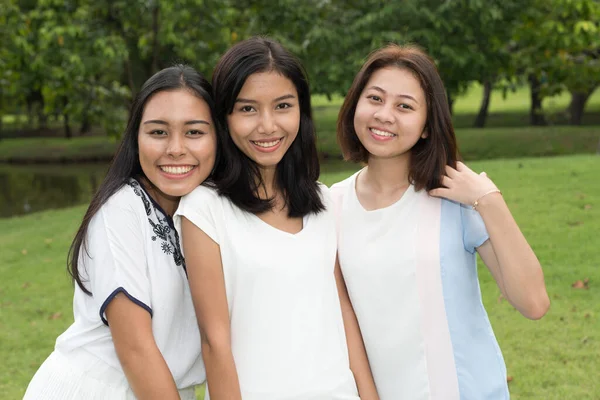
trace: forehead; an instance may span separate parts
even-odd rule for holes
[[[376,70],[370,77],[365,86],[365,91],[373,86],[376,86],[393,95],[408,94],[419,99],[424,99],[424,92],[418,79],[413,72],[405,68],[393,67],[387,67]]]
[[[196,114],[201,115],[206,114],[210,114],[210,110],[208,105],[203,99],[186,89],[171,90],[161,91],[152,95],[146,102],[143,113],[143,119],[160,117],[166,119],[176,118],[183,115]]]
[[[249,94],[253,96],[268,97],[273,95],[280,96],[284,92],[283,94],[296,94],[296,88],[292,81],[277,71],[270,71],[266,72],[254,73],[247,78],[238,96],[246,98]]]

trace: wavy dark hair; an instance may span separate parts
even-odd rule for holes
[[[289,79],[297,90],[300,109],[300,122],[298,135],[276,167],[276,186],[283,194],[289,217],[301,217],[311,213],[317,213],[325,209],[317,183],[320,169],[316,146],[316,135],[312,117],[308,79],[302,64],[278,42],[264,37],[252,37],[233,46],[219,60],[213,73],[212,83],[217,117],[221,126],[222,157],[215,171],[214,179],[220,193],[230,199],[235,205],[244,210],[256,214],[271,210],[273,206],[273,199],[261,199],[257,193],[263,184],[258,165],[241,151],[232,140],[227,123],[227,117],[232,113],[235,102],[247,78],[253,74],[274,71]]]
[[[211,111],[212,118],[215,124],[215,130],[219,131],[216,117],[211,85],[209,81],[193,68],[185,65],[178,64],[156,73],[145,82],[131,105],[129,119],[121,142],[108,170],[107,174],[93,197],[69,250],[67,262],[67,269],[74,281],[88,296],[93,294],[85,287],[81,272],[80,256],[82,249],[89,255],[86,245],[86,238],[90,222],[94,216],[110,197],[114,194],[131,178],[137,178],[144,177],[139,158],[138,135],[140,125],[145,106],[151,97],[158,92],[185,89],[207,103]],[[217,160],[220,155],[217,149]],[[219,139],[217,134],[217,145]]]
[[[441,179],[445,174],[445,165],[456,167],[456,163],[459,158],[456,139],[444,85],[433,60],[419,47],[412,45],[400,46],[392,44],[373,52],[357,74],[340,110],[337,127],[337,138],[345,159],[356,162],[368,163],[369,153],[359,140],[354,127],[354,115],[361,94],[374,72],[384,67],[396,67],[410,71],[418,80],[424,92],[427,106],[427,118],[425,128],[428,137],[419,139],[411,149],[411,158],[409,168],[409,179],[414,185],[416,190],[424,189],[431,190],[441,186]]]

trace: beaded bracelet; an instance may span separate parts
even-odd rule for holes
[[[482,195],[476,200],[474,202],[472,205],[472,209],[475,210],[476,210],[480,200],[485,196],[492,193],[497,193],[502,194],[500,190],[498,189],[494,189],[487,192]]]

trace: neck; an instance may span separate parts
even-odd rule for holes
[[[408,152],[398,157],[390,158],[382,158],[370,157],[368,161],[368,166],[362,174],[364,183],[375,191],[381,193],[386,193],[393,192],[397,190],[404,189],[409,186],[409,176],[410,154]]]
[[[276,167],[270,168],[260,169],[261,177],[263,186],[259,187],[259,197],[264,199],[276,197],[277,188],[276,181]]]
[[[141,177],[140,182],[148,194],[162,209],[168,216],[172,217],[176,210],[180,201],[180,197],[167,195],[162,192],[156,187],[145,177]]]

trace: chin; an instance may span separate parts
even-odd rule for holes
[[[162,188],[159,187],[159,190],[167,196],[172,197],[181,197],[192,192],[195,188],[201,184],[201,182],[196,183],[191,183],[172,185],[174,184],[166,185]]]

